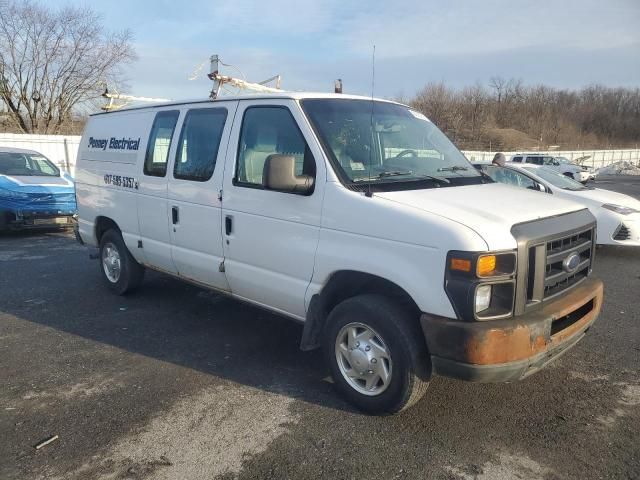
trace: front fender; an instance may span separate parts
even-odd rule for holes
[[[446,251],[430,247],[370,237],[332,230],[321,229],[314,274],[306,295],[305,302],[307,306],[314,295],[318,294],[336,272],[348,270],[374,275],[387,280],[399,286],[412,298],[421,311],[455,319],[455,312],[444,290],[444,274],[446,262]]]

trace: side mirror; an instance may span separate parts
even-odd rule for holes
[[[295,175],[295,169],[296,165],[295,161],[295,157],[289,155],[274,154],[267,156],[263,169],[263,186],[267,189],[287,193],[293,193],[303,195],[309,195],[313,192],[314,186],[314,178],[309,175]]]

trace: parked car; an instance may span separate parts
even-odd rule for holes
[[[76,213],[76,203],[73,178],[68,174],[63,172],[42,154],[35,151],[15,148],[0,147],[0,230],[11,230],[36,228],[69,227],[73,226]]]
[[[516,154],[512,156],[511,161],[515,163],[541,165],[547,166],[581,183],[586,183],[592,176],[580,166],[558,161],[555,157],[538,153]]]
[[[586,206],[597,219],[597,244],[640,246],[640,201],[627,195],[607,190],[585,186],[547,167],[528,164],[523,165],[508,163],[503,167],[492,165],[482,165],[482,170],[496,181],[507,184],[548,193],[560,198],[573,200]]]
[[[116,294],[126,294],[142,282],[145,266],[303,322],[301,349],[323,348],[336,388],[358,407],[372,413],[397,412],[415,403],[423,394],[433,373],[474,381],[515,381],[534,373],[579,341],[599,314],[602,303],[602,282],[591,276],[595,235],[595,218],[581,205],[501,185],[476,171],[441,131],[422,114],[396,102],[337,94],[273,93],[150,106],[92,115],[87,122],[78,153],[77,182],[80,240],[98,249],[103,282]]]
[[[580,162],[592,157],[589,155],[579,157],[573,161],[572,161],[565,157],[560,156],[554,157],[561,165],[570,165],[575,166],[580,168],[584,171],[588,172],[589,176],[588,180],[593,180],[596,178],[597,174],[592,167],[583,164]]]

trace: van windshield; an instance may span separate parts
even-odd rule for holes
[[[422,114],[400,105],[386,102],[349,99],[308,99],[300,102],[320,139],[326,152],[342,181],[349,184],[393,184],[422,181],[431,186],[449,186],[482,182],[486,181],[444,134]]]

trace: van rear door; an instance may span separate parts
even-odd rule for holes
[[[169,231],[169,216],[167,200],[167,167],[171,149],[175,147],[172,141],[173,136],[180,112],[174,109],[158,111],[153,118],[146,151],[139,180],[137,200],[140,234],[143,245],[145,263],[149,265],[170,273],[177,273],[171,255],[171,241]]]
[[[176,134],[176,145],[171,171],[168,175],[168,200],[172,258],[180,276],[222,290],[230,290],[222,266],[223,259],[222,232],[222,218],[220,194],[224,170],[224,163],[232,122],[238,102],[216,102],[205,106],[195,106],[185,111],[179,136]]]

